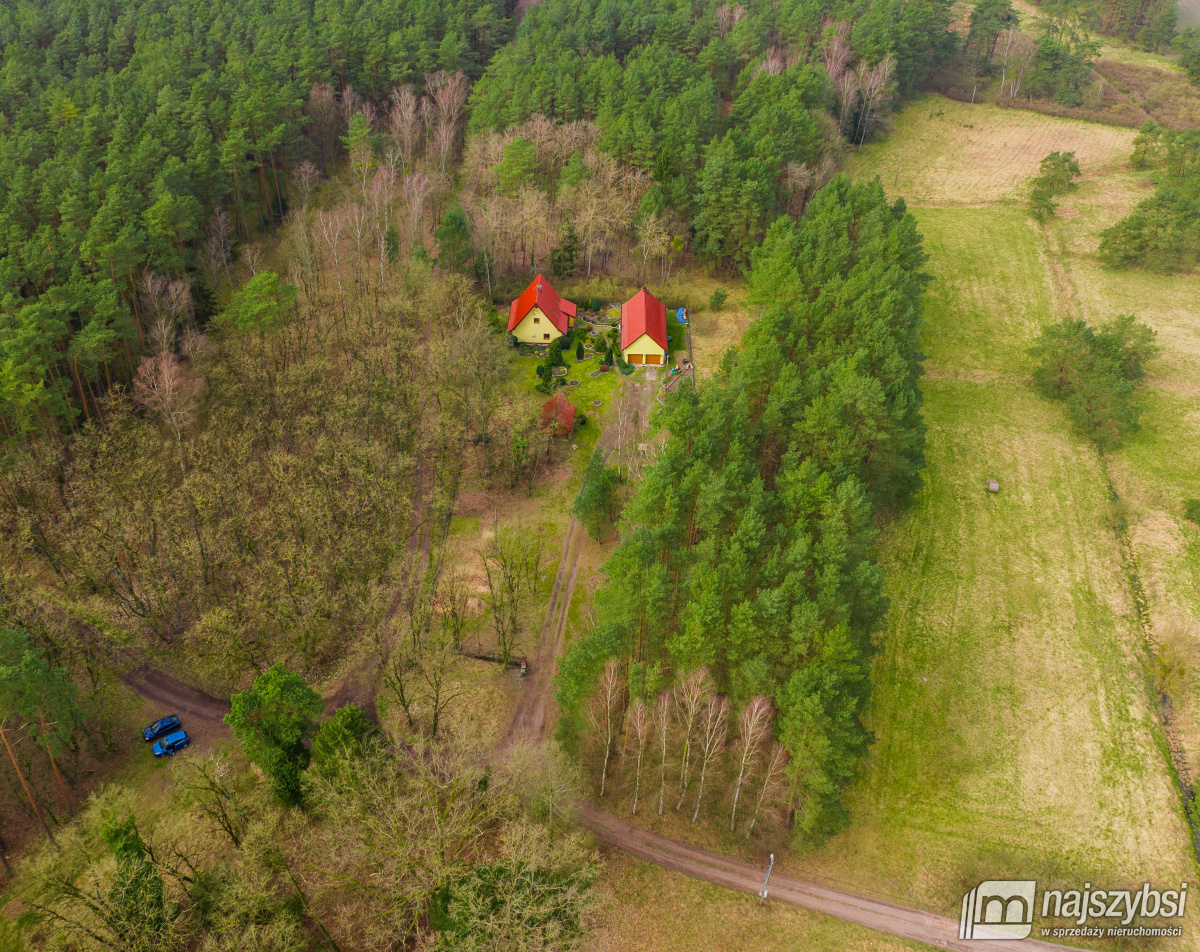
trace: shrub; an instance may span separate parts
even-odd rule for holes
[[[1124,437],[1137,429],[1141,408],[1132,403],[1136,384],[1145,375],[1144,364],[1157,352],[1152,329],[1126,314],[1095,330],[1082,320],[1068,319],[1046,327],[1030,353],[1040,361],[1034,372],[1035,383],[1046,396],[1065,401],[1069,417],[1077,430],[1094,441],[1102,452],[1119,444]]]
[[[512,348],[516,348],[519,346],[519,342],[516,336],[512,333],[508,333],[506,338],[506,342],[508,346]]]
[[[620,478],[615,468],[605,464],[603,452],[598,446],[591,455],[585,472],[584,483],[573,504],[573,512],[589,534],[598,541],[602,541],[619,513],[619,503],[618,490]]]
[[[712,292],[708,302],[708,308],[713,311],[721,311],[728,298],[728,292],[724,287],[719,287]]]
[[[1080,170],[1073,152],[1055,152],[1045,157],[1042,161],[1039,175],[1033,181],[1030,198],[1030,211],[1039,222],[1044,221],[1055,214],[1056,206],[1053,198],[1075,187],[1074,179],[1080,175]]]
[[[579,340],[576,345],[575,357],[577,362],[582,362],[585,358],[584,346],[582,340]]]
[[[548,358],[547,365],[550,369],[564,364],[562,355],[564,339],[561,337],[552,340],[548,349]]]
[[[1200,525],[1200,499],[1191,498],[1184,500],[1184,508],[1185,516],[1188,520]]]

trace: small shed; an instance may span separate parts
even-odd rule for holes
[[[998,493],[1000,489],[998,481],[994,479],[989,479],[987,486],[989,493]]]
[[[576,418],[576,408],[563,394],[559,393],[549,399],[543,406],[541,414],[541,422],[542,426],[550,429],[552,436],[563,439],[567,438],[573,429]]]

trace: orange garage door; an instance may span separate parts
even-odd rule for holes
[[[639,354],[630,354],[628,361],[631,364],[643,364],[643,355]]]
[[[645,364],[658,365],[661,363],[661,356],[656,354],[650,354],[645,356]]]

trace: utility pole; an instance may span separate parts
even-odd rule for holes
[[[973,106],[974,101],[977,89],[977,85],[976,84],[973,88],[971,103],[971,106]]]
[[[768,894],[767,888],[768,882],[775,860],[774,854],[770,853],[770,863],[766,871],[762,888],[759,895],[760,901],[760,905],[762,905]]]

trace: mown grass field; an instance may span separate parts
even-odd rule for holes
[[[1168,279],[1105,271],[1094,256],[1099,232],[1137,201],[1144,188],[1127,163],[1132,131],[929,97],[898,116],[895,133],[853,159],[852,175],[881,175],[892,192],[897,157],[903,155],[899,187],[925,234],[932,277],[926,315],[928,466],[917,504],[884,532],[880,549],[893,606],[875,670],[874,703],[868,719],[877,739],[850,794],[851,828],[790,871],[822,874],[953,914],[964,890],[981,879],[1014,877],[1118,883],[1195,878],[1196,869],[1149,688],[1150,656],[1136,619],[1128,574],[1113,526],[1122,512],[1109,496],[1105,466],[1093,447],[1070,431],[1062,408],[1034,393],[1026,350],[1044,324],[1079,311],[1095,322],[1131,310],[1158,327],[1165,352],[1154,368],[1167,384],[1148,388],[1145,428],[1111,463],[1126,503],[1148,587],[1195,602],[1200,555],[1194,532],[1176,522],[1152,557],[1147,541],[1163,510],[1142,510],[1136,486],[1168,503],[1178,483],[1200,488],[1191,451],[1200,430],[1200,390],[1182,394],[1200,331],[1196,277]],[[1022,207],[1024,184],[1046,152],[1075,149],[1085,176],[1048,231],[1035,226]],[[986,492],[988,478],[1000,480],[1000,495]]]

